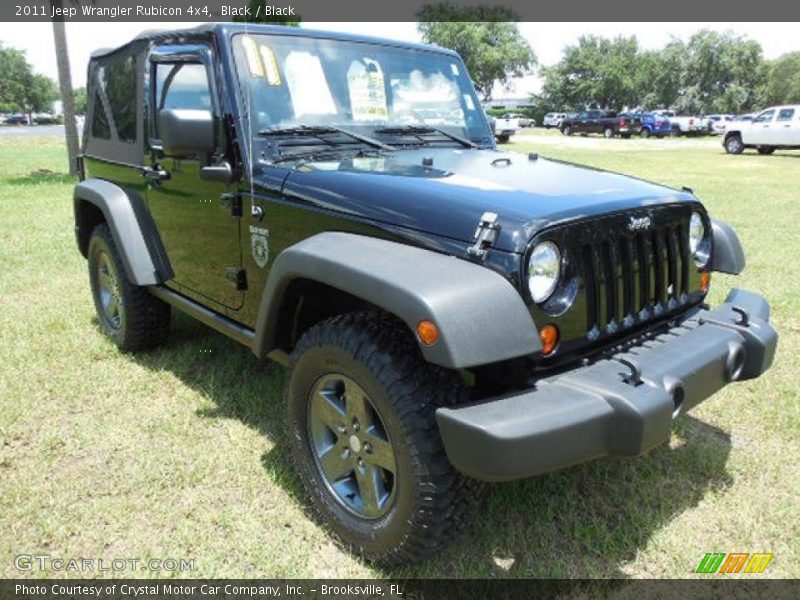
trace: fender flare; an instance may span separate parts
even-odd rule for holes
[[[86,201],[98,208],[104,216],[122,260],[128,279],[136,285],[140,286],[160,284],[174,276],[156,228],[142,198],[134,192],[130,192],[108,181],[94,178],[83,181],[76,186],[74,192],[74,208],[76,231],[80,245],[81,236],[88,236],[90,232],[81,231],[82,215],[82,205]]]
[[[744,251],[738,236],[733,227],[722,221],[715,219],[711,219],[711,223],[713,239],[713,251],[711,269],[714,271],[737,275],[744,270],[746,263]]]
[[[328,232],[315,235],[284,250],[274,261],[260,302],[252,350],[261,359],[275,348],[279,314],[283,296],[289,284],[296,279],[309,279],[349,293],[397,316],[415,333],[418,322],[426,318],[436,323],[440,332],[439,341],[428,347],[418,341],[424,357],[428,362],[449,368],[466,368],[532,354],[542,349],[535,324],[518,291],[501,275],[487,268],[464,260],[408,245],[360,235],[337,232]]]

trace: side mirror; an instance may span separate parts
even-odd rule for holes
[[[158,131],[165,155],[176,157],[182,157],[207,154],[213,151],[215,143],[214,126],[214,120],[211,111],[188,109],[162,109],[158,114]]]

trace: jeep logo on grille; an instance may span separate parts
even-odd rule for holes
[[[651,220],[649,216],[646,216],[638,218],[631,216],[628,224],[627,229],[631,231],[643,230],[647,230],[651,228]]]

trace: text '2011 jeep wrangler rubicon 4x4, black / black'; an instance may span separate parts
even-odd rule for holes
[[[316,515],[356,553],[388,565],[422,559],[465,524],[480,500],[481,482],[528,477],[605,456],[635,456],[669,439],[673,420],[730,382],[758,377],[772,364],[777,339],[764,298],[736,289],[715,309],[704,304],[712,270],[739,274],[745,258],[734,230],[710,217],[693,193],[531,155],[499,152],[462,60],[444,49],[287,28],[220,24],[189,30],[144,34],[116,50],[94,53],[88,71],[89,103],[81,162],[82,176],[74,195],[77,244],[88,261],[90,283],[102,330],[125,352],[155,346],[167,335],[173,306],[249,347],[257,357],[284,363],[288,448]]]

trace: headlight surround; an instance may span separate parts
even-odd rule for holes
[[[697,267],[702,268],[706,266],[710,257],[710,241],[703,217],[699,212],[693,212],[690,219],[689,230],[689,247]]]
[[[528,262],[528,287],[532,300],[537,303],[542,303],[550,297],[557,286],[561,273],[561,254],[557,245],[552,242],[546,241],[536,245],[530,255]]]

